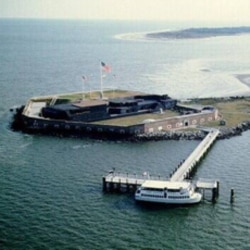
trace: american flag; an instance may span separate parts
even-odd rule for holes
[[[103,62],[101,62],[101,64],[102,70],[108,73],[112,72],[111,71],[111,66],[108,65]]]

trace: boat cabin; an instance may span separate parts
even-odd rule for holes
[[[156,202],[160,202],[170,204],[185,204],[198,203],[201,199],[201,194],[195,192],[195,188],[191,182],[182,182],[164,181],[150,180],[146,180],[137,190],[135,194],[135,198],[137,201]]]

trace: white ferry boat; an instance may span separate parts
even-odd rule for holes
[[[182,182],[164,181],[146,180],[137,190],[135,194],[135,200],[138,201],[149,202],[153,203],[174,204],[192,204],[199,203],[201,200],[202,196],[199,192],[195,192],[195,188],[193,184],[189,182]]]

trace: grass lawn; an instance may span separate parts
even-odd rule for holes
[[[153,119],[157,120],[175,116],[179,115],[179,113],[169,110],[167,110],[163,112],[165,113],[150,113],[138,115],[131,116],[119,118],[117,118],[93,122],[93,124],[109,125],[118,126],[128,126],[132,125],[139,124],[143,123],[143,121],[149,119]]]
[[[101,94],[100,91],[92,91],[94,92],[76,93],[71,93],[62,95],[58,95],[58,99],[67,100],[69,101],[67,102],[71,102],[83,99],[97,99],[101,98]],[[103,91],[103,99],[107,99],[120,98],[135,95],[139,95],[146,94],[138,91],[135,91],[119,90],[115,90],[115,89],[113,90],[109,90]]]
[[[236,99],[236,98],[225,99],[221,98],[215,99],[199,99],[195,101],[195,103],[205,105],[211,105],[217,108],[219,112],[222,117],[222,119],[226,121],[226,127],[232,127],[236,126],[240,123],[250,120],[250,97],[246,97],[244,98],[240,98]],[[206,125],[206,126],[219,127],[219,121],[214,121],[207,124]]]
[[[195,104],[202,105],[211,105],[217,108],[222,119],[226,121],[225,127],[232,127],[236,126],[240,123],[250,120],[250,97],[246,97],[243,99],[225,99],[221,98],[215,99],[214,98],[208,99],[199,99],[195,101]],[[153,113],[133,116],[120,118],[101,121],[95,122],[95,124],[112,125],[127,126],[141,123],[147,119],[156,119],[154,120],[162,119],[179,115],[177,112],[168,110],[162,114],[158,113]],[[217,127],[217,128],[221,127],[218,120],[217,121],[213,121],[202,125],[212,127]]]

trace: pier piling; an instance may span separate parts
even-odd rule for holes
[[[106,178],[103,176],[102,180],[103,188],[103,192],[106,192],[107,190],[106,182]]]
[[[234,189],[232,187],[230,194],[230,203],[233,203],[234,201]]]

